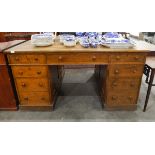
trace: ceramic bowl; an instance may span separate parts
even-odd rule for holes
[[[60,42],[61,43],[63,44],[64,40],[68,39],[72,39],[75,40],[75,36],[74,35],[64,34],[59,36]]]
[[[80,43],[80,45],[86,48],[90,47],[89,41],[87,40],[81,40]]]
[[[98,44],[98,42],[91,42],[91,47],[96,48],[97,48]]]
[[[76,39],[74,38],[75,39],[71,38],[66,38],[63,40],[63,44],[66,46],[71,47],[76,45]]]

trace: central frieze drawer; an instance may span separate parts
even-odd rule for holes
[[[12,66],[12,70],[14,75],[14,77],[47,77],[48,71],[48,70],[47,66]]]
[[[109,60],[108,54],[98,53],[88,53],[90,54],[86,53],[60,53],[58,54],[51,54],[47,55],[47,63],[50,64],[100,64],[104,63],[102,64],[107,64],[108,62],[108,58]]]
[[[16,82],[18,90],[23,92],[24,91],[48,91],[48,79],[46,78],[38,78],[40,79],[34,78],[16,78]]]
[[[12,64],[45,64],[46,62],[46,57],[45,55],[37,54],[15,54],[13,55],[9,55],[9,63]]]
[[[50,100],[49,93],[47,92],[23,92],[21,93],[20,94],[20,104],[25,105],[48,105],[50,104]]]
[[[139,64],[137,65],[124,64],[120,65],[116,64],[114,65],[110,65],[109,70],[109,76],[112,77],[141,77],[143,73],[144,65]]]

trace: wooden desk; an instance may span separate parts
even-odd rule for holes
[[[3,52],[6,49],[10,47],[14,46],[23,42],[23,40],[20,40],[16,41],[6,42],[0,43],[0,110],[17,110],[16,100],[14,94],[12,85],[11,80],[9,73],[9,69],[4,55]]]
[[[143,69],[145,62],[146,56],[148,52],[147,48],[141,45],[136,46],[134,49],[113,49],[105,48],[101,46],[97,48],[82,48],[79,44],[75,47],[68,48],[62,45],[57,41],[53,46],[45,47],[35,47],[31,45],[30,41],[29,41],[17,46],[9,49],[5,51],[7,55],[10,67],[11,66],[14,78],[16,84],[16,88],[20,102],[20,109],[32,109],[36,110],[40,109],[49,110],[53,108],[55,101],[57,89],[61,84],[62,74],[63,70],[61,66],[70,64],[71,65],[88,65],[95,64],[96,66],[95,71],[97,82],[99,85],[99,90],[103,103],[105,109],[110,110],[135,110],[137,106],[137,101],[139,94],[141,80],[143,73]]]

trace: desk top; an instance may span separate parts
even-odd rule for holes
[[[150,67],[155,69],[155,57],[147,57],[146,60],[146,65],[147,63]]]
[[[98,48],[85,48],[78,44],[74,47],[65,47],[64,45],[60,44],[58,40],[56,40],[54,44],[55,45],[44,47],[36,47],[31,44],[31,41],[28,41],[14,47],[8,49],[3,52],[8,53],[17,53],[31,52],[35,53],[42,52],[116,52],[114,51],[123,52],[148,52],[154,50],[155,52],[155,45],[150,44],[143,41],[137,41],[135,39],[136,45],[136,47],[135,48],[127,49],[113,49],[102,46],[98,46]]]
[[[25,41],[26,40],[15,40],[13,41],[5,42],[1,42],[0,45],[0,52],[4,51],[4,50],[16,45],[17,45]]]
[[[133,40],[136,44],[138,47],[145,48],[152,52],[155,52],[155,45],[142,40],[134,39]]]

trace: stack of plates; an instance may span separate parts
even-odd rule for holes
[[[135,45],[136,44],[132,41],[128,39],[123,38],[122,36],[116,33],[109,33],[105,34],[102,38],[101,43],[101,45],[111,48],[133,48]]]
[[[46,34],[42,33],[44,34],[35,34],[31,36],[31,44],[35,46],[47,46],[55,44],[54,43],[54,39],[55,39],[54,35],[50,34],[46,33],[48,34],[44,33]]]

